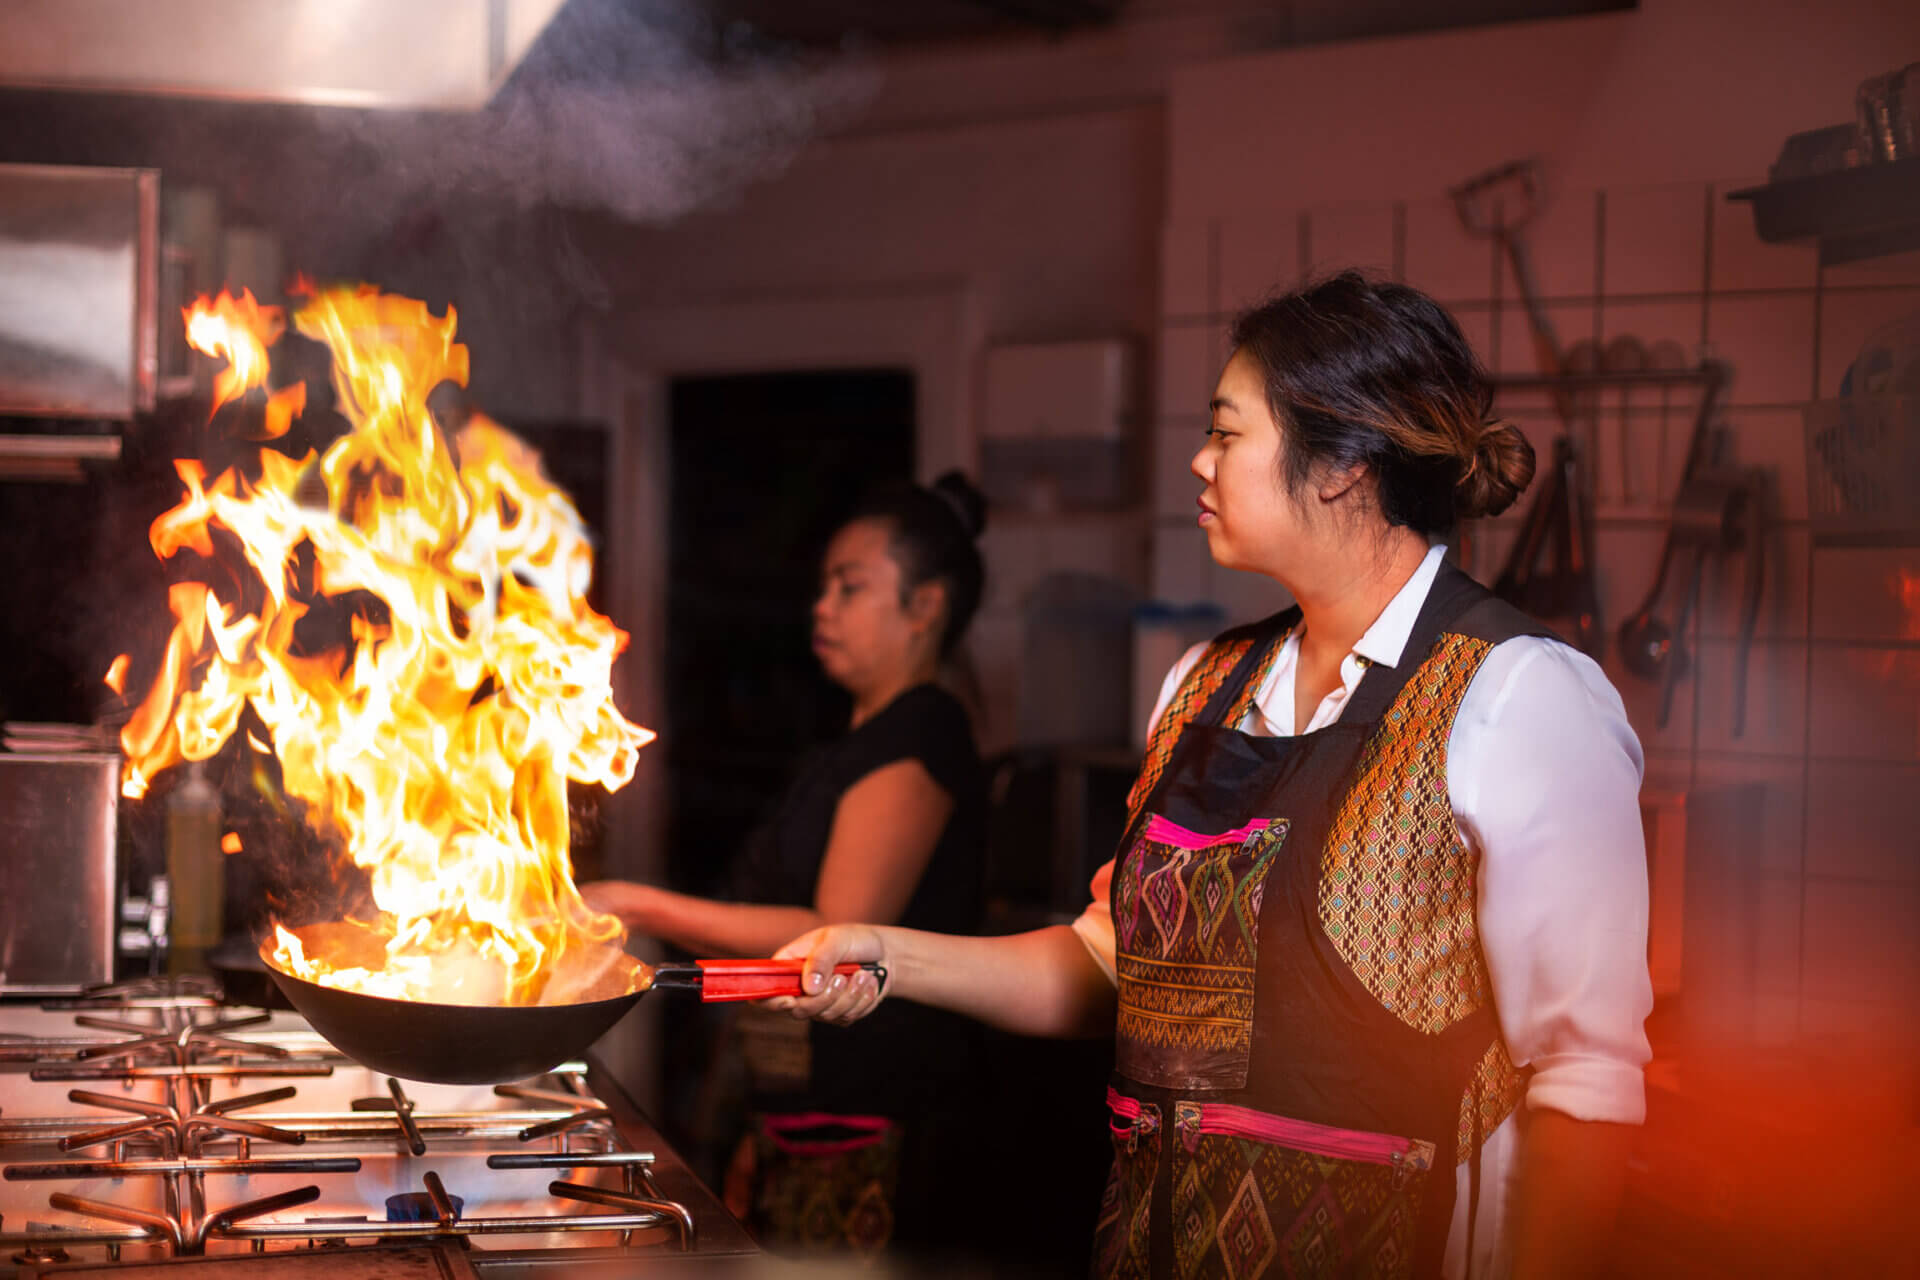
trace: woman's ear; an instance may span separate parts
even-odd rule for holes
[[[905,605],[905,611],[909,621],[916,630],[930,629],[938,625],[944,617],[946,605],[946,589],[944,584],[936,580],[925,582],[909,591]]]
[[[1316,476],[1314,486],[1316,496],[1324,505],[1338,502],[1355,492],[1356,488],[1367,475],[1370,468],[1364,463],[1356,463],[1346,467],[1327,466]]]

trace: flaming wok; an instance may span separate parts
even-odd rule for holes
[[[696,991],[704,1002],[739,1001],[801,994],[802,960],[714,959],[651,966],[635,961],[607,974],[598,988],[580,993],[584,998],[569,1003],[520,1005],[461,1005],[388,998],[307,981],[278,967],[270,943],[259,951],[278,987],[316,1032],[344,1055],[376,1071],[410,1080],[448,1084],[492,1084],[527,1079],[583,1053],[652,989]],[[866,968],[884,985],[885,969],[877,964],[844,964],[835,971],[849,976]],[[300,931],[309,936],[324,925]]]

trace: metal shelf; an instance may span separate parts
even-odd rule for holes
[[[1727,199],[1751,203],[1757,232],[1763,241],[1774,243],[1816,240],[1821,264],[1826,267],[1920,248],[1920,156],[1857,166],[1730,192]]]
[[[1638,370],[1581,374],[1531,375],[1495,378],[1494,384],[1497,391],[1558,390],[1588,390],[1635,387],[1673,387],[1705,385],[1717,388],[1726,381],[1729,370],[1723,363],[1709,362],[1695,368],[1666,370]]]
[[[122,454],[122,439],[117,435],[0,435],[0,480],[27,480],[78,482],[85,479],[84,462],[116,462]]]

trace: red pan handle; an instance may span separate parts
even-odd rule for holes
[[[796,959],[704,959],[695,961],[693,966],[657,966],[654,986],[659,987],[698,986],[703,1002],[741,1001],[803,995],[801,981],[805,960]],[[883,989],[887,970],[877,962],[837,964],[835,974],[851,976],[864,970],[873,974]]]

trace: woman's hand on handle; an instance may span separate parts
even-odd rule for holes
[[[806,959],[803,983],[816,978],[823,985],[802,997],[783,997],[767,1003],[800,1016],[845,1023],[867,1016],[884,996],[949,1010],[1016,1034],[1046,1037],[1074,1037],[1110,1033],[1114,1014],[1115,988],[1071,928],[1057,925],[1025,934],[978,937],[938,934],[895,926],[833,925],[807,932],[780,949],[779,957]],[[872,974],[862,973],[833,986],[832,967],[847,962],[877,962],[888,972],[883,990]]]
[[[856,1022],[877,1008],[886,993],[872,972],[863,971],[849,976],[833,972],[838,964],[872,962],[887,967],[886,929],[864,925],[830,925],[806,933],[785,945],[775,954],[779,959],[801,958],[807,961],[802,977],[802,988],[808,993],[799,997],[781,997],[767,1003],[773,1007],[791,1011],[794,1016],[842,1024]]]

